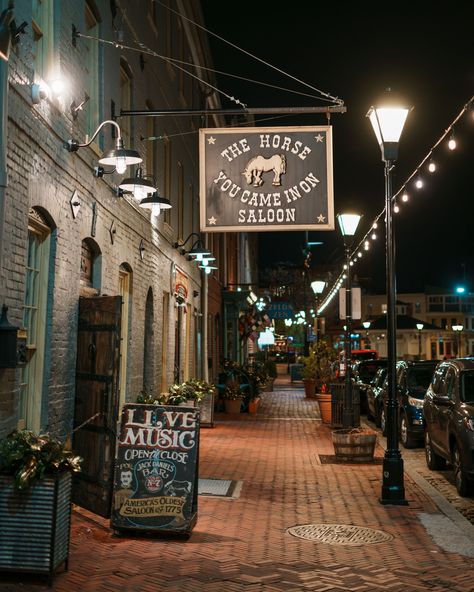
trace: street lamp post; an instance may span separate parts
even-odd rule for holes
[[[410,109],[394,104],[393,96],[389,91],[386,97],[388,101],[384,104],[371,107],[367,115],[369,118],[381,149],[382,159],[385,164],[385,212],[386,234],[386,280],[387,302],[387,343],[388,349],[387,380],[388,384],[387,411],[387,446],[383,462],[383,479],[380,503],[387,504],[407,505],[405,494],[403,468],[403,461],[398,445],[398,406],[396,394],[396,299],[395,266],[395,244],[392,224],[393,218],[392,179],[391,173],[398,155],[398,144],[407,117]]]
[[[417,323],[416,325],[418,332],[418,360],[421,360],[421,331],[423,330],[424,324],[422,323]]]
[[[314,332],[316,341],[318,341],[319,336],[318,325],[319,320],[318,309],[318,299],[322,292],[323,292],[326,285],[326,282],[322,280],[316,280],[311,283],[311,287],[316,297],[315,308]]]
[[[365,321],[362,323],[365,330],[366,330],[365,343],[365,349],[370,349],[370,347],[369,330],[371,325],[371,321]]]
[[[343,429],[348,429],[354,427],[354,415],[353,396],[351,380],[351,359],[352,355],[351,340],[352,295],[351,286],[350,259],[350,241],[356,232],[361,216],[358,214],[338,214],[337,218],[344,241],[345,253],[346,283],[345,312],[345,339],[344,343],[345,355],[345,387],[343,404],[342,423]]]
[[[456,332],[457,336],[456,345],[457,343],[457,350],[456,355],[457,357],[461,357],[461,333],[463,329],[463,325],[459,324],[460,325],[452,325],[452,330]]]

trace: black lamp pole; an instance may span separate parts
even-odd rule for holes
[[[344,344],[345,350],[345,384],[342,419],[342,425],[343,429],[348,429],[354,427],[354,415],[353,396],[351,380],[352,371],[351,362],[352,353],[351,342],[351,319],[352,315],[351,304],[352,297],[351,288],[350,257],[350,249],[344,236],[345,248],[346,272],[346,297],[345,302],[346,306],[345,317],[346,328],[345,331],[345,340]]]
[[[410,109],[396,104],[390,90],[385,97],[385,106],[371,107],[367,115],[369,117],[380,146],[383,160],[385,164],[385,213],[386,235],[386,280],[387,302],[387,380],[388,386],[386,431],[387,429],[387,446],[383,460],[382,487],[380,504],[408,505],[405,498],[403,461],[398,445],[398,405],[396,389],[396,288],[395,265],[395,245],[393,225],[392,172],[398,153],[398,145],[405,121]]]

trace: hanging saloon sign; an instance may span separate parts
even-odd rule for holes
[[[332,130],[331,126],[306,127],[212,128],[200,129],[200,160],[201,230],[208,232],[243,231],[334,230],[332,155]]]

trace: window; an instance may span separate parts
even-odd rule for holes
[[[86,121],[88,135],[91,136],[97,128],[101,120],[100,104],[100,85],[99,64],[100,60],[99,51],[99,42],[92,39],[84,39],[85,61],[86,74],[85,81],[85,96],[89,99],[85,106],[87,120]],[[89,0],[85,6],[85,20],[86,34],[95,37],[100,37],[99,24],[99,17],[95,5]],[[95,140],[101,150],[103,149],[104,139],[101,133]]]
[[[120,69],[120,88],[121,110],[130,110],[132,105],[132,78],[131,71],[126,61],[122,59]],[[120,124],[124,144],[125,148],[130,148],[131,144],[131,117],[125,117],[121,119]]]
[[[54,12],[52,0],[32,0],[32,27],[33,43],[32,48],[34,64],[35,79],[49,80],[53,73],[52,70],[54,63]]]
[[[168,366],[168,352],[169,330],[169,308],[170,296],[168,292],[163,292],[162,305],[162,353],[161,366],[162,370],[161,383],[161,391],[164,392],[168,390],[168,379],[166,370]]]
[[[445,330],[447,329],[447,320],[446,318],[442,318],[441,321],[441,328]]]
[[[80,292],[82,296],[98,295],[100,291],[101,281],[101,256],[99,247],[90,237],[82,241],[81,250],[80,273]]]
[[[27,332],[27,364],[21,369],[20,384],[19,416],[18,429],[28,429],[39,432],[41,428],[42,396],[42,389],[44,369],[47,309],[47,302],[49,282],[50,244],[51,230],[46,221],[37,210],[30,210],[28,225],[28,245],[23,312],[23,324]]]

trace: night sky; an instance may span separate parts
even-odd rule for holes
[[[335,214],[352,208],[363,215],[355,243],[365,234],[376,216],[384,208],[384,173],[379,148],[366,114],[373,101],[389,86],[415,108],[409,116],[401,139],[399,157],[394,175],[394,190],[399,189],[474,93],[474,8],[472,3],[453,3],[438,10],[431,4],[404,7],[398,3],[391,5],[391,14],[384,8],[382,17],[373,16],[361,3],[333,4],[298,2],[279,9],[276,4],[243,0],[232,5],[213,0],[202,0],[206,25],[213,32],[315,87],[344,100],[348,113],[333,115]],[[397,286],[399,292],[423,290],[426,285],[452,289],[466,278],[468,288],[474,292],[473,206],[474,190],[474,111],[464,116],[454,128],[458,149],[450,152],[445,141],[432,155],[438,169],[433,175],[423,170],[424,188],[419,190],[408,184],[409,201],[396,216]],[[211,36],[210,41],[216,69],[308,93],[312,91]],[[259,86],[219,75],[219,87],[251,107],[325,105],[325,102]],[[287,233],[259,233],[260,267],[283,260],[303,264],[301,249],[305,239],[304,232]],[[324,241],[322,246],[313,247],[312,267],[343,260],[342,237],[337,229],[333,232],[310,232],[310,240]],[[355,272],[362,278],[372,278],[372,289],[384,292],[385,262],[383,234],[379,233],[378,245],[364,258]],[[280,117],[262,125],[326,125],[325,115]],[[223,107],[236,107],[222,98]]]

